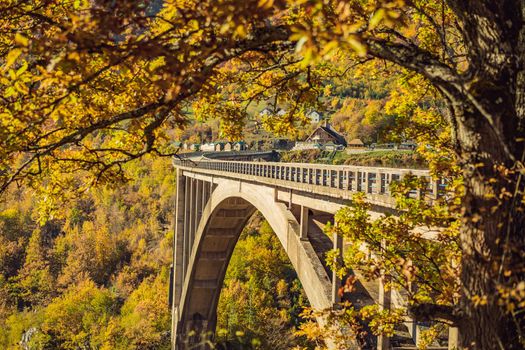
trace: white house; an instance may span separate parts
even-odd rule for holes
[[[305,115],[310,119],[311,123],[318,123],[323,119],[322,115],[318,112],[314,110],[312,110]]]
[[[201,151],[208,152],[213,152],[215,149],[215,144],[213,143],[208,143],[201,145]]]
[[[272,109],[268,107],[266,107],[259,113],[259,116],[261,116],[276,115],[280,116],[284,115],[286,112],[286,110],[279,108],[275,111]]]

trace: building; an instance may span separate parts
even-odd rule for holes
[[[188,149],[192,151],[198,152],[199,150],[200,152],[200,144],[196,143],[192,144],[190,144]]]
[[[231,142],[225,142],[224,145],[224,151],[232,151],[233,149],[233,143]]]
[[[183,143],[179,141],[174,141],[173,143],[172,141],[172,146],[175,148],[182,149],[183,147]]]
[[[343,150],[344,148],[344,146],[340,144],[336,144],[330,141],[330,142],[324,144],[324,145],[320,148],[326,151],[334,151]]]
[[[213,152],[215,149],[215,144],[213,143],[208,143],[201,145],[201,151],[206,152]]]
[[[247,149],[246,144],[244,141],[239,141],[234,143],[233,148],[234,151],[243,151]]]
[[[344,137],[332,128],[332,126],[326,120],[325,123],[314,130],[314,132],[307,138],[305,142],[310,143],[314,143],[325,144],[331,142],[336,145],[341,145],[346,148],[347,143]]]
[[[365,144],[362,141],[362,140],[355,138],[357,139],[354,139],[349,142],[348,143],[347,147],[349,148],[358,149],[362,149],[366,148]]]
[[[310,120],[311,123],[319,123],[323,118],[322,114],[314,110],[311,111],[306,114],[306,115]]]
[[[224,146],[226,145],[222,142],[215,142],[214,145],[214,151],[218,152],[223,151],[224,151]]]
[[[397,148],[400,150],[414,150],[417,148],[417,144],[416,143],[411,141],[407,141],[407,142],[400,143]]]
[[[275,110],[271,109],[273,108],[265,107],[259,114],[259,116],[263,116],[274,115],[281,116],[285,114],[286,114],[286,110],[279,108],[278,108]]]
[[[260,113],[259,111],[259,116],[263,116],[272,115],[273,113],[273,111],[269,108],[264,108]]]
[[[309,142],[296,142],[296,143],[293,149],[291,150],[295,151],[308,150],[317,149],[321,149],[323,148],[321,144],[317,143]]]

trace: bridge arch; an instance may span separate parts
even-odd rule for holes
[[[322,228],[341,207],[351,203],[353,195],[358,192],[364,193],[367,202],[371,205],[369,213],[373,218],[385,213],[398,214],[388,186],[392,181],[396,181],[409,174],[428,179],[428,187],[409,194],[412,198],[424,198],[431,201],[445,193],[446,185],[442,180],[433,180],[427,170],[422,170],[316,164],[285,163],[260,161],[257,154],[248,155],[244,162],[195,158],[174,160],[177,171],[177,196],[173,267],[171,280],[172,334],[173,348],[186,349],[186,343],[180,342],[190,328],[197,331],[213,331],[216,323],[216,308],[228,262],[244,225],[255,210],[260,210],[275,232],[297,272],[310,302],[314,307],[322,309],[330,307],[338,300],[337,290],[341,282],[333,272],[331,282],[319,259],[326,251],[332,248],[342,253],[343,242],[341,237],[335,236],[330,239],[322,232]],[[380,280],[378,285],[364,286],[364,292],[369,294],[365,303],[375,302],[383,307],[390,308],[391,298],[396,295],[384,289]],[[417,322],[407,320],[408,331],[416,342],[418,331]],[[377,340],[383,348],[388,348],[388,339]],[[391,300],[405,306],[402,296]],[[427,227],[421,232],[432,236]]]
[[[311,305],[317,309],[331,308],[331,283],[324,268],[310,242],[300,238],[300,224],[285,203],[276,201],[273,187],[230,179],[216,179],[210,183],[210,189],[204,205],[201,210],[197,210],[194,233],[187,232],[192,238],[191,248],[187,251],[186,265],[180,288],[180,299],[175,301],[176,322],[177,348],[183,348],[191,330],[199,332],[214,331],[216,324],[216,310],[224,278],[230,258],[241,232],[252,215],[257,209],[262,214],[274,231],[296,271]],[[199,179],[190,179],[185,183],[191,187],[186,193],[197,194]],[[206,191],[201,189],[201,194]],[[191,190],[195,186],[197,190]]]

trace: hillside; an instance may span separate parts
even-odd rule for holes
[[[348,153],[344,151],[301,150],[303,151],[280,152],[282,162],[317,163],[339,165],[369,166],[382,167],[404,168],[427,169],[428,165],[424,158],[415,151],[403,150],[380,150],[355,153]]]

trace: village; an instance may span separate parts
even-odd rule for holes
[[[268,151],[272,150],[281,151],[303,151],[310,150],[333,151],[344,151],[348,153],[354,153],[367,152],[377,150],[414,150],[417,146],[415,142],[410,141],[399,143],[371,143],[367,144],[359,138],[355,138],[348,141],[342,133],[335,129],[327,118],[323,118],[322,114],[316,111],[310,111],[307,115],[312,125],[316,126],[313,131],[302,141],[283,138],[271,137],[269,140],[265,139],[246,141],[242,140],[238,141],[217,140],[203,143],[189,142],[176,142],[174,145],[184,152],[223,152],[260,151]],[[272,112],[267,107],[258,114],[262,117]],[[276,113],[278,115],[286,112],[280,108]]]

